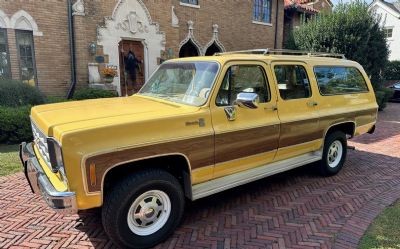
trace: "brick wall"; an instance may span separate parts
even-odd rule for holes
[[[219,24],[219,39],[227,50],[235,50],[257,48],[273,48],[275,41],[276,7],[279,2],[278,27],[278,40],[277,47],[281,48],[283,36],[283,0],[272,0],[272,25],[261,25],[252,23],[253,0],[239,1],[223,0],[219,1],[199,0],[200,9],[180,5],[180,0],[143,0],[150,13],[152,20],[158,23],[161,31],[165,33],[166,37],[165,47],[173,50],[175,56],[179,55],[179,44],[188,34],[187,20],[194,20],[194,36],[203,48],[213,37],[212,24]],[[35,20],[44,36],[34,36],[35,51],[38,86],[45,94],[52,95],[65,96],[68,90],[71,79],[68,28],[67,6],[66,1],[42,1],[38,5],[36,1],[22,0],[20,1],[0,1],[0,8],[10,17],[17,11],[22,9],[28,12]],[[97,27],[104,24],[104,18],[110,16],[118,0],[101,0],[91,1],[85,0],[85,16],[74,16],[76,51],[76,59],[78,87],[86,86],[88,81],[88,71],[87,64],[95,59],[89,55],[88,49],[89,43],[97,41]],[[12,75],[16,80],[20,76],[15,41],[15,31],[10,29],[8,33]],[[175,12],[179,19],[179,28],[171,26],[171,6],[175,6]]]
[[[37,85],[42,92],[48,95],[53,95],[64,96],[69,86],[70,80],[70,58],[68,32],[67,5],[65,1],[41,1],[39,5],[36,1],[21,0],[21,1],[5,1],[0,1],[0,9],[7,14],[9,18],[15,13],[20,10],[24,10],[30,14],[36,22],[40,31],[43,33],[43,36],[34,36],[34,42],[37,77]],[[16,45],[15,30],[7,29],[11,66],[12,78],[16,79],[20,79],[20,72]]]

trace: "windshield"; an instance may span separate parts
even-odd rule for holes
[[[196,106],[202,106],[207,100],[216,77],[219,67],[219,65],[215,62],[168,62],[161,65],[139,92],[139,95],[144,95],[169,100],[175,102]]]

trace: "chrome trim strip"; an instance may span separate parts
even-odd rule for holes
[[[33,150],[32,144],[22,143],[20,147],[20,156],[25,172],[26,177],[34,193],[42,196],[48,205],[55,210],[62,213],[66,213],[70,214],[77,213],[77,209],[76,196],[75,192],[71,192],[67,191],[63,192],[57,191],[52,184],[41,167],[39,163]]]
[[[289,159],[284,160],[268,164],[249,170],[244,171],[227,176],[219,178],[203,183],[198,184],[193,186],[192,189],[193,196],[192,200],[196,200],[225,190],[245,184],[265,177],[279,173],[302,166],[322,159],[322,151],[315,151]]]

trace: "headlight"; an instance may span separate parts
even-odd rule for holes
[[[63,169],[63,165],[64,167],[62,152],[60,144],[53,138],[49,137],[50,138],[47,138],[48,149],[50,162],[53,174],[59,171],[61,169]]]

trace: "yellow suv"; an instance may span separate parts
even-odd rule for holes
[[[32,108],[31,117],[34,142],[21,144],[21,157],[27,178],[34,192],[42,195],[50,207],[66,212],[102,207],[103,226],[107,234],[118,246],[137,248],[150,247],[167,238],[181,221],[185,200],[194,200],[274,174],[319,161],[319,169],[324,176],[337,174],[343,166],[346,156],[348,138],[374,131],[378,108],[370,81],[362,67],[356,62],[344,59],[343,55],[270,50],[266,49],[223,53],[214,56],[173,59],[162,64],[137,94],[129,97],[80,101],[38,106]]]

